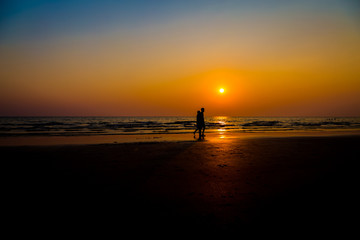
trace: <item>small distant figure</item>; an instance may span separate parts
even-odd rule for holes
[[[195,135],[198,130],[199,132],[199,138],[198,138],[199,140],[204,139],[205,135],[204,134],[205,129],[204,112],[204,108],[201,108],[201,111],[197,111],[196,130],[194,132],[194,137],[195,139]]]
[[[205,135],[204,134],[205,130],[205,126],[204,113],[204,108],[201,108],[200,117],[200,122],[202,133],[201,132],[201,136],[204,140]]]
[[[201,112],[199,111],[197,111],[197,116],[196,120],[197,118],[196,123],[196,128],[194,132],[194,138],[197,138],[195,136],[197,131],[199,131],[201,133],[200,118],[200,116]]]

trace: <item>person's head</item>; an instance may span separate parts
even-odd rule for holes
[[[204,108],[201,108],[201,112],[204,112]]]
[[[199,114],[200,112],[198,109],[197,113]]]

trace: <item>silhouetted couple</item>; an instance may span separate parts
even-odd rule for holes
[[[196,131],[199,131],[199,138],[198,138],[199,140],[204,139],[205,135],[204,134],[205,129],[204,112],[204,108],[201,108],[201,111],[197,111],[196,129],[194,132],[194,139],[195,137]]]

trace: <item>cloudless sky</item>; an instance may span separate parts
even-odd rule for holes
[[[358,0],[305,0],[301,1],[263,0],[193,0],[189,1],[141,0],[122,1],[68,0],[10,0],[0,2],[0,116],[26,115],[125,116],[194,115],[199,108],[205,107],[208,115],[259,116],[360,116],[360,5]],[[220,87],[226,89],[222,95],[219,91]]]

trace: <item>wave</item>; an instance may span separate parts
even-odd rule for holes
[[[127,134],[152,134],[189,133],[195,130],[196,123],[194,117],[48,117],[24,117],[20,118],[12,117],[2,117],[0,120],[0,136],[48,135],[61,136],[88,135]],[[233,117],[207,117],[206,124],[207,131],[281,131],[304,130],[352,129],[360,130],[360,118],[340,118],[336,119],[320,118],[255,118]]]

